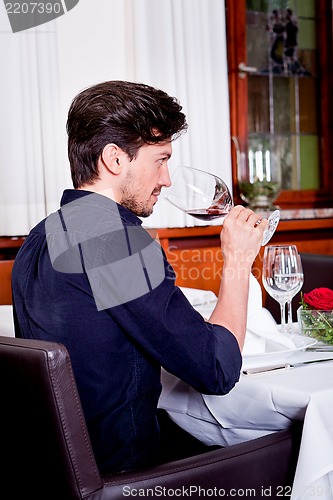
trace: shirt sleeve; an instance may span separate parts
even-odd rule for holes
[[[127,314],[127,321],[134,322],[125,330],[130,333],[145,351],[162,365],[165,369],[190,385],[199,392],[219,395],[228,393],[239,379],[242,360],[240,351],[236,338],[229,330],[221,326],[208,323],[202,317],[190,304],[179,288],[164,281],[160,287],[140,299],[126,304]],[[135,322],[138,328],[133,327]]]
[[[136,241],[135,252],[127,254],[126,266],[123,260],[119,269],[110,271],[103,259],[103,272],[91,273],[89,279],[94,282],[94,290],[102,290],[101,296],[105,298],[105,292],[112,293],[113,301],[110,307],[103,307],[121,327],[126,335],[148,356],[167,370],[202,393],[219,395],[228,393],[239,379],[242,360],[237,340],[229,330],[221,326],[208,323],[192,306],[182,292],[175,284],[175,274],[159,244],[155,242],[152,246],[146,243]],[[124,240],[118,240],[123,250],[126,246]],[[118,262],[113,255],[112,264]],[[111,302],[109,298],[106,304]]]

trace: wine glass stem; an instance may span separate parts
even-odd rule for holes
[[[287,303],[287,305],[288,325],[292,325],[293,321],[292,316],[292,302],[290,299]]]
[[[285,333],[286,331],[285,311],[285,303],[280,303],[281,321],[281,323],[280,332]]]
[[[294,328],[293,324],[292,311],[292,300],[288,300],[290,301],[287,301],[287,329],[288,333],[293,333]]]

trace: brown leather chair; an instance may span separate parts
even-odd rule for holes
[[[0,337],[0,371],[1,403],[0,415],[1,431],[1,489],[8,492],[6,498],[32,498],[36,500],[69,500],[74,499],[99,500],[122,499],[126,496],[139,495],[141,489],[150,489],[149,496],[154,499],[160,496],[168,497],[167,490],[177,491],[178,496],[184,497],[191,491],[191,498],[202,498],[202,491],[215,488],[233,493],[238,489],[257,491],[251,496],[260,497],[262,489],[271,488],[270,499],[292,483],[299,446],[300,435],[297,429],[283,430],[264,437],[226,448],[220,448],[199,455],[130,472],[103,476],[98,471],[86,426],[67,350],[63,345],[42,341]]]

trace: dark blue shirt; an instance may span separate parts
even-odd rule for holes
[[[226,328],[208,323],[196,312],[175,283],[175,275],[160,246],[141,225],[141,220],[128,210],[104,196],[86,191],[65,190],[61,202],[61,209],[38,224],[30,233],[15,260],[12,276],[14,312],[16,336],[62,342],[69,351],[77,384],[93,447],[100,470],[106,472],[125,470],[158,461],[159,435],[156,413],[161,388],[160,373],[161,366],[201,392],[218,395],[228,393],[238,380],[241,366],[241,354],[234,336]]]

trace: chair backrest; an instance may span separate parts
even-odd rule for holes
[[[54,343],[4,337],[0,337],[0,392],[1,408],[0,412],[2,469],[1,474],[1,488],[14,493],[8,497],[43,499],[81,499],[102,488],[103,484],[92,451],[68,353],[64,346]]]
[[[300,253],[304,275],[304,283],[300,292],[294,297],[292,302],[293,320],[297,322],[297,316],[296,312],[300,305],[301,293],[309,292],[315,288],[321,287],[325,287],[333,289],[333,255],[329,255],[305,253]],[[272,314],[277,322],[280,322],[280,308],[278,303],[267,294],[266,300],[264,305]]]
[[[12,295],[11,278],[12,268],[15,260],[0,260],[0,305],[8,305],[12,304]]]

